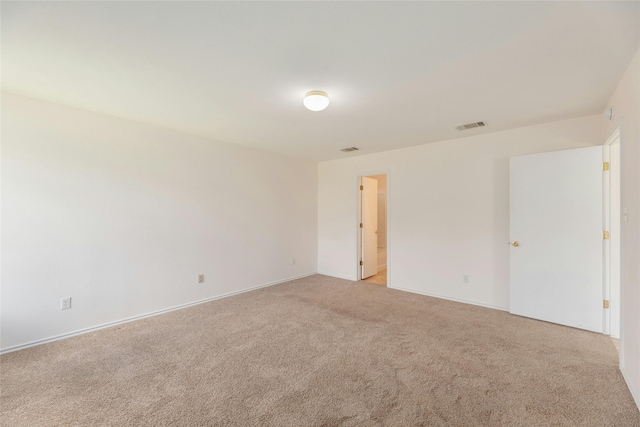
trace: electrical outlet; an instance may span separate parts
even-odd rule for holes
[[[291,265],[295,265],[296,263],[296,262],[295,258],[292,258],[291,261]]]
[[[200,284],[205,282],[205,279],[204,274],[199,274],[198,277],[198,283]]]
[[[66,297],[61,299],[61,310],[71,309],[71,297]]]
[[[463,274],[463,283],[469,283],[469,275],[465,274],[464,276]]]

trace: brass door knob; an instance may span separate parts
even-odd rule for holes
[[[510,244],[514,247],[518,247],[519,245],[520,244],[516,241],[514,241]]]

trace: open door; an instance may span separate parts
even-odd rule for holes
[[[377,274],[377,187],[378,183],[376,179],[367,177],[361,177],[360,193],[361,197],[361,258],[361,280]]]
[[[510,161],[510,313],[597,332],[603,332],[603,306],[602,147],[598,146],[570,150],[514,157]]]

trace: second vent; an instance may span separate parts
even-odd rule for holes
[[[484,121],[478,121],[480,122],[475,122],[462,125],[456,127],[457,130],[461,131],[479,127],[483,127],[486,125]]]

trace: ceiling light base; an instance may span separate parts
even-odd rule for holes
[[[329,99],[327,93],[322,91],[314,90],[306,93],[303,103],[306,108],[312,111],[321,111],[325,109],[329,104]]]

